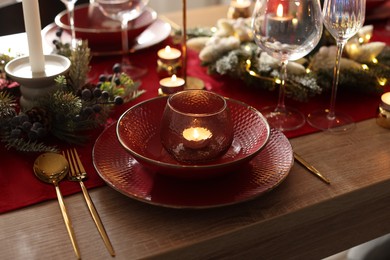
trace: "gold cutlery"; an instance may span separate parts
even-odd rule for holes
[[[309,172],[313,174],[324,182],[328,184],[330,184],[330,181],[319,172],[315,167],[310,164],[299,155],[298,154],[294,152],[294,158],[302,165],[308,170],[309,170]]]
[[[93,219],[106,247],[108,250],[111,256],[116,256],[112,245],[95,207],[83,182],[83,179],[87,177],[87,174],[81,162],[76,149],[74,148],[66,151],[66,156],[63,150],[63,155],[67,158],[70,166],[69,177],[70,181],[77,181],[79,182],[85,199],[90,212]]]
[[[36,176],[42,181],[47,183],[54,184],[58,200],[65,224],[72,244],[73,248],[78,259],[82,259],[81,258],[79,250],[70,218],[68,216],[67,210],[58,184],[67,174],[69,170],[69,165],[66,159],[62,155],[55,153],[44,153],[37,158],[34,163],[33,169]]]

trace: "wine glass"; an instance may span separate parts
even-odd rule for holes
[[[335,64],[333,72],[333,81],[330,105],[329,109],[322,110],[313,112],[308,115],[308,123],[318,129],[334,133],[340,133],[348,131],[354,128],[355,125],[353,121],[348,115],[335,111],[335,106],[337,90],[339,78],[341,57],[344,47],[348,40],[358,32],[364,24],[365,16],[365,0],[325,0],[323,8],[323,18],[325,27],[335,39],[337,44],[337,51]]]
[[[321,12],[321,8],[319,0],[257,0],[252,17],[252,27],[255,41],[259,46],[263,50],[271,56],[281,61],[280,79],[281,79],[278,102],[276,106],[265,107],[261,111],[266,118],[268,122],[272,127],[282,131],[287,131],[297,129],[304,125],[305,121],[305,116],[300,112],[293,108],[285,106],[285,87],[287,76],[287,65],[289,60],[296,60],[303,57],[313,50],[318,43],[321,37],[323,28]]]
[[[95,0],[103,14],[108,17],[121,23],[122,50],[122,54],[121,71],[125,73],[132,78],[138,78],[146,74],[147,70],[146,68],[137,67],[132,65],[128,57],[129,52],[128,33],[129,26],[129,22],[134,20],[140,16],[143,12],[149,1],[150,0]]]
[[[77,0],[61,0],[61,2],[65,5],[68,12],[69,23],[71,32],[71,45],[72,49],[75,49],[77,46],[77,41],[75,33],[74,16],[74,10]]]

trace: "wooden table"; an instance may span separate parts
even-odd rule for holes
[[[249,202],[223,208],[203,210],[176,210],[147,205],[129,198],[108,187],[91,189],[90,193],[113,244],[117,255],[115,259],[137,259],[141,258],[162,259],[219,259],[223,258],[244,259],[320,259],[390,232],[390,130],[379,127],[373,119],[358,123],[354,131],[344,135],[332,135],[324,133],[318,133],[291,139],[294,150],[314,165],[333,182],[328,186],[307,172],[302,166],[295,164],[286,180],[276,189],[262,197]],[[62,218],[57,201],[49,201],[0,215],[0,255],[2,259],[73,259],[74,254]],[[83,259],[111,259],[91,219],[81,193],[64,198],[73,222]],[[202,14],[202,19],[222,17],[227,7],[214,7],[201,10],[189,11],[189,25],[192,25],[192,14]],[[177,22],[178,14],[166,14]]]

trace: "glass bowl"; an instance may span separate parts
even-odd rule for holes
[[[254,108],[242,102],[232,99],[226,98],[226,102],[230,112],[231,119],[233,123],[233,139],[231,144],[227,151],[220,157],[215,160],[199,163],[189,163],[177,161],[163,146],[160,138],[161,124],[164,110],[166,106],[168,97],[162,96],[142,102],[132,107],[122,114],[117,123],[116,131],[119,142],[136,160],[144,166],[160,174],[187,179],[205,179],[220,176],[224,174],[235,172],[239,167],[248,162],[262,150],[268,141],[270,134],[270,128],[266,120],[260,112]]]
[[[172,95],[168,98],[166,107],[165,107],[161,124],[161,141],[165,149],[177,160],[182,162],[195,163],[209,161],[213,160],[224,154],[231,145],[233,138],[233,125],[231,120],[230,111],[227,105],[225,98],[212,92],[204,90],[188,90],[181,91]]]
[[[76,6],[74,11],[75,29],[76,37],[84,40],[88,39],[88,44],[92,51],[96,52],[105,51],[114,51],[121,50],[121,30],[120,23],[107,17],[102,14],[97,5],[93,4],[82,4]],[[148,27],[157,20],[157,14],[153,9],[146,7],[144,12],[136,19],[129,23],[128,37],[129,39],[129,46],[131,46],[134,39],[139,35]],[[70,27],[69,22],[68,13],[65,9],[55,17],[55,24],[59,27],[69,32],[70,32]]]

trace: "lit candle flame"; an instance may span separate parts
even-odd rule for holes
[[[197,128],[195,128],[193,132],[193,137],[196,141],[197,140],[199,139],[199,133]]]
[[[184,129],[184,130],[182,134],[184,139],[184,146],[194,149],[198,149],[206,147],[209,143],[211,139],[212,135],[211,131],[206,128],[202,127],[191,127]]]
[[[297,26],[298,22],[298,19],[297,18],[293,18],[292,21],[293,26]]]
[[[171,78],[172,81],[176,81],[177,79],[177,77],[174,73]]]
[[[277,8],[277,9],[276,13],[277,17],[283,17],[283,5],[281,4],[279,4]]]
[[[171,52],[171,48],[168,44],[165,48],[165,50],[168,54],[169,53]]]
[[[212,135],[211,131],[206,128],[202,127],[192,127],[185,129],[183,132],[183,137],[188,141],[202,142],[202,141],[210,139],[212,136]]]

